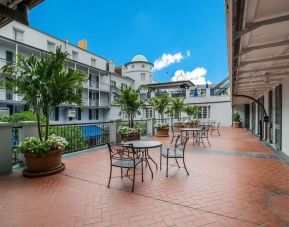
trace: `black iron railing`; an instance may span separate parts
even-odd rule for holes
[[[19,152],[17,148],[18,148],[19,144],[19,128],[20,130],[21,126],[14,126],[16,127],[12,127],[12,135],[11,139],[12,149],[12,161],[13,165],[17,164],[21,162],[19,159]]]
[[[215,96],[228,95],[228,88],[215,88],[217,89],[214,88],[212,89],[211,90],[211,96]]]
[[[206,89],[192,89],[194,90],[190,90],[190,96],[193,97],[202,97],[206,96]]]
[[[134,120],[134,128],[138,128],[140,129],[140,133],[142,137],[143,136],[147,135],[147,120]],[[122,121],[121,124],[121,126],[128,126],[128,121]]]
[[[178,91],[172,91],[171,93],[171,97],[175,98],[178,97],[186,97],[186,92],[182,90]]]
[[[69,144],[65,152],[68,153],[86,149],[103,145],[109,142],[110,140],[109,128],[110,122],[100,122],[98,123],[91,123],[65,124],[49,125],[49,135],[54,134],[62,137],[67,140]],[[44,132],[44,128],[42,125],[42,129]]]

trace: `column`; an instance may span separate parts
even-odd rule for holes
[[[0,152],[0,175],[12,173],[12,146],[11,142],[12,132],[12,124],[10,123],[0,123],[0,145],[1,143]]]

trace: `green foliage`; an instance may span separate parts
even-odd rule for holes
[[[126,113],[128,116],[129,127],[133,128],[134,126],[134,119],[136,116],[141,114],[141,109],[145,108],[145,100],[140,99],[140,95],[139,90],[135,90],[130,86],[126,88],[116,88],[114,89],[115,97],[114,103],[115,105],[119,105],[120,109],[120,115],[124,113]]]
[[[68,141],[68,145],[66,148],[67,151],[74,150],[82,149],[88,146],[87,140],[85,139],[81,130],[79,127],[67,125],[68,126],[60,126],[62,127],[54,126],[49,126],[49,129],[48,134],[51,135],[55,135],[60,136],[64,138]],[[45,128],[42,129],[45,130]]]
[[[170,104],[171,100],[170,96],[167,94],[163,94],[159,96],[155,96],[148,100],[149,103],[153,108],[156,111],[160,114],[162,122],[164,121],[164,114],[166,110],[168,105]]]
[[[192,116],[196,116],[198,113],[198,107],[193,105],[188,105],[184,106],[183,112],[184,111],[188,116],[190,120]]]
[[[60,150],[64,150],[67,146],[68,145],[67,141],[63,138],[58,136],[52,135],[51,136],[50,135],[46,141],[45,141],[38,138],[34,137],[27,138],[19,144],[19,148],[18,149],[23,153],[29,153],[33,154],[37,156],[42,156],[48,153],[53,150],[57,149]]]
[[[171,101],[171,106],[167,112],[171,114],[176,118],[179,120],[180,120],[180,116],[182,111],[183,111],[185,106],[184,99],[182,98],[173,98]]]
[[[134,132],[139,132],[141,136],[142,135],[146,135],[147,133],[147,122],[145,121],[136,121],[134,124],[135,127],[131,130]],[[120,127],[119,130],[122,127],[128,127],[129,123],[127,122],[122,122]],[[123,132],[119,131],[117,132],[121,133]]]
[[[240,116],[238,112],[232,114],[232,118],[234,122],[240,122]]]
[[[17,61],[11,64],[6,65],[0,70],[9,76],[4,80],[0,81],[0,87],[4,87],[23,97],[23,101],[32,108],[36,115],[37,116],[38,124],[39,137],[42,138],[41,125],[40,127],[41,122],[40,117],[42,113],[45,117],[46,121],[45,139],[48,140],[48,134],[49,116],[52,110],[63,103],[74,103],[78,105],[82,105],[81,95],[83,88],[83,84],[86,80],[86,75],[73,69],[66,70],[66,58],[68,57],[68,53],[62,52],[60,48],[57,48],[56,53],[50,53],[41,58],[32,55],[26,58],[21,55],[17,55]]]
[[[157,123],[153,126],[156,128],[167,128],[170,126],[166,123]]]
[[[15,113],[10,116],[5,116],[7,115],[0,114],[0,122],[10,122],[17,123],[21,121],[37,121],[37,116],[31,111],[25,111],[23,112]],[[45,122],[45,118],[42,114],[40,117],[40,121],[43,123]]]

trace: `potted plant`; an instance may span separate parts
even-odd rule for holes
[[[188,105],[184,107],[183,111],[188,115],[189,119],[188,121],[184,122],[187,128],[188,127],[196,127],[198,125],[198,121],[196,119],[192,119],[192,117],[197,115],[198,113],[198,108],[196,106],[192,105]]]
[[[232,116],[233,122],[233,127],[238,128],[241,126],[240,117],[239,113],[237,111],[235,114],[234,112]]]
[[[130,141],[136,140],[140,140],[140,136],[139,129],[135,128],[131,128],[127,126],[120,126],[117,131],[121,136],[121,141],[125,142]]]
[[[154,126],[157,132],[156,135],[159,136],[169,136],[169,125],[165,123],[164,122],[164,116],[166,109],[169,104],[171,100],[170,96],[167,94],[161,94],[163,95],[152,97],[149,101],[149,102],[153,108],[153,110],[158,112],[161,118],[161,123],[158,123]]]
[[[175,98],[171,100],[171,106],[168,111],[173,117],[177,119],[177,122],[174,123],[174,127],[177,128],[185,127],[184,126],[184,124],[181,120],[181,112],[183,112],[185,106],[184,99],[182,98]]]
[[[154,126],[157,131],[157,132],[156,136],[161,137],[168,137],[169,135],[169,125],[166,123],[156,123]]]
[[[62,50],[58,47],[55,53],[50,53],[41,58],[32,55],[26,58],[18,54],[16,62],[6,65],[1,70],[7,77],[0,82],[0,86],[13,91],[16,94],[23,97],[23,101],[32,108],[37,120],[39,138],[29,138],[22,143],[20,150],[26,154],[26,162],[31,163],[27,158],[33,157],[35,162],[39,162],[37,170],[28,165],[26,169],[23,171],[23,175],[29,177],[34,177],[47,175],[58,172],[64,169],[64,164],[61,163],[61,155],[66,146],[65,139],[49,135],[49,117],[53,109],[63,103],[68,103],[82,105],[82,101],[81,94],[83,90],[83,86],[87,76],[73,69],[66,70],[66,61],[68,54],[61,51]],[[41,116],[43,115],[45,119],[44,129],[41,126]],[[61,140],[63,143],[61,146]]]
[[[134,119],[138,113],[139,116],[141,109],[145,108],[145,100],[140,97],[140,88],[136,90],[130,86],[126,88],[114,88],[114,93],[115,97],[113,105],[117,105],[121,108],[119,113],[121,116],[124,112],[127,116],[128,120],[128,127],[123,130],[121,129],[125,127],[121,127],[118,131],[121,135],[122,140],[128,141],[135,140],[135,138],[140,138],[140,134],[138,129],[134,127]],[[136,134],[137,132],[138,136],[132,135],[130,134]]]

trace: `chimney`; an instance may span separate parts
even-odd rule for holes
[[[81,40],[79,40],[78,43],[78,47],[80,47],[82,49],[87,50],[87,40],[83,39]]]

